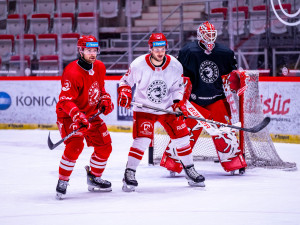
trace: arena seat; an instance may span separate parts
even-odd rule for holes
[[[117,16],[118,14],[118,0],[100,0],[100,16],[104,18],[112,18]]]
[[[23,50],[23,54],[29,56],[31,60],[34,58],[36,50],[36,36],[32,34],[24,34],[24,38],[23,43],[24,41]],[[20,47],[19,49],[20,43],[20,37],[18,34],[15,41],[15,54],[19,55],[20,53]]]
[[[53,22],[53,33],[71,33],[73,32],[74,24],[74,14],[72,13],[62,13],[60,19],[57,14],[55,14]]]
[[[128,4],[130,4],[130,11],[127,10],[126,12],[126,16],[129,16],[133,18],[140,17],[142,12],[142,8],[143,0],[127,0],[126,3],[126,9],[128,8]]]
[[[78,14],[77,23],[77,32],[81,34],[82,35],[92,35],[97,36],[97,29],[96,22],[96,18],[92,12],[87,12],[85,13],[80,13]]]
[[[223,34],[224,24],[225,19],[226,21],[227,15],[227,8],[215,8],[211,10],[210,19],[210,20],[215,27],[218,32],[218,36]]]
[[[58,76],[59,74],[59,60],[57,55],[44,55],[43,57],[42,55],[39,61],[39,64],[38,69],[44,71],[48,73],[38,73],[37,76]]]
[[[248,7],[246,6],[239,6],[238,9],[235,7],[232,8],[233,14],[232,12],[233,24],[233,34],[236,35],[241,35],[245,34],[246,22],[246,21],[248,18]]]
[[[20,1],[16,1],[16,9],[15,13],[20,14],[22,10],[23,15],[24,14],[28,16],[26,17],[30,17],[34,12],[35,4],[35,0],[24,0]]]
[[[261,6],[256,6],[252,8],[254,9],[250,11],[249,16],[250,20],[249,21],[249,33],[257,35],[262,34],[266,32],[266,9],[264,5],[259,5]]]
[[[78,13],[90,12],[94,12],[97,8],[97,0],[79,0],[78,3]]]
[[[7,11],[8,7],[7,6],[7,0],[0,0],[0,20],[2,20],[6,18],[7,16]]]
[[[60,6],[57,7],[60,7],[60,13],[74,13],[76,9],[76,0],[60,0]]]
[[[26,29],[27,16],[25,15],[23,15],[23,27],[21,27],[20,15],[18,14],[10,14],[12,15],[8,15],[7,20],[6,29],[6,33],[8,34],[17,35],[23,33],[25,33]]]
[[[57,49],[57,34],[40,34],[39,36],[38,34],[36,50],[37,59],[40,59],[41,56],[48,55],[56,55]]]
[[[31,17],[30,22],[30,26],[29,33],[37,35],[42,34],[49,33],[50,23],[50,14],[33,14]]]
[[[19,59],[22,58],[18,55],[13,55],[15,56],[11,56],[9,63],[9,71],[16,71],[16,73],[8,73],[9,76],[24,76],[24,71],[21,71],[20,70],[21,65],[20,64],[21,62],[24,63],[24,70],[27,68],[31,69],[29,68],[31,67],[30,60],[30,56],[26,55],[24,55],[24,57],[22,61]]]
[[[4,34],[0,35],[0,57],[2,58],[2,62],[6,63],[9,62],[11,55],[12,57],[14,46],[14,35],[7,35]]]
[[[36,13],[45,14],[45,13],[48,14],[54,14],[56,0],[35,0],[36,2]]]
[[[69,61],[76,60],[77,58],[77,42],[80,36],[80,34],[76,33],[65,33],[67,34],[62,34],[62,60],[65,61]]]

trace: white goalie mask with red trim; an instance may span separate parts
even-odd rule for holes
[[[217,36],[217,31],[214,26],[214,25],[206,21],[199,26],[197,30],[197,37],[198,41],[202,43],[205,47],[208,52],[209,53],[213,50]]]

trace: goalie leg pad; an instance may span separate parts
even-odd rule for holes
[[[228,172],[242,168],[245,168],[247,165],[245,159],[241,150],[238,143],[236,136],[234,132],[230,132],[232,133],[226,133],[215,136],[212,137],[216,148],[218,157],[222,166],[226,172]]]

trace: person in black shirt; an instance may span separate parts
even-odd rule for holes
[[[191,103],[205,118],[214,120],[220,122],[229,124],[231,116],[230,107],[227,101],[223,88],[222,75],[229,75],[229,83],[231,91],[236,91],[240,88],[237,67],[237,63],[233,51],[225,46],[215,42],[217,37],[217,31],[213,25],[207,21],[200,25],[197,31],[197,41],[188,43],[179,51],[178,60],[182,65],[184,70],[184,76],[189,78],[192,85],[192,91],[189,99]],[[234,131],[230,131],[225,134],[212,135],[212,136],[219,159],[225,171],[229,172],[239,170],[240,174],[244,173],[247,165],[244,158],[242,150],[240,148]],[[190,143],[193,148],[203,128],[198,125],[198,121],[190,119],[186,119],[186,125],[190,128],[191,134]],[[170,163],[168,157],[172,158],[172,154],[168,154],[166,150],[162,160],[161,165],[174,172],[181,172],[181,166],[174,161]]]

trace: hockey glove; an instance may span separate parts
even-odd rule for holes
[[[175,103],[172,106],[174,112],[181,112],[185,118],[186,117],[188,116],[188,112],[184,101],[183,100],[179,101],[180,100],[176,100],[172,101]]]
[[[109,94],[105,92],[106,93],[102,93],[104,94],[100,96],[100,101],[98,106],[100,110],[102,110],[104,115],[107,115],[113,111],[114,107],[114,105],[111,100],[111,96]]]
[[[118,88],[118,104],[119,106],[124,107],[128,109],[129,109],[131,105],[132,95],[132,91],[130,86],[122,86]]]
[[[73,127],[73,130],[75,130],[81,127],[82,126],[83,126],[80,130],[81,132],[85,132],[89,129],[90,129],[92,125],[89,123],[88,119],[87,119],[85,114],[81,112],[77,112],[73,117],[72,115],[72,119],[75,124]]]
[[[227,78],[230,89],[233,93],[237,93],[237,92],[240,88],[240,83],[239,72],[235,70],[233,71],[229,74]]]

